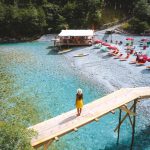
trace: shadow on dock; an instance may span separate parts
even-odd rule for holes
[[[76,117],[74,114],[73,116],[71,116],[65,119],[61,122],[59,124],[61,125],[70,121],[74,120]]]

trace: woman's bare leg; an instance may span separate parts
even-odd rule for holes
[[[80,108],[80,115],[82,111],[82,108]]]
[[[81,115],[80,114],[80,108],[77,108],[77,116]]]

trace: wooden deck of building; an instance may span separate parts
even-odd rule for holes
[[[44,149],[48,149],[46,148],[52,141],[56,140],[63,135],[73,131],[77,131],[79,127],[83,126],[93,121],[98,121],[99,118],[114,110],[118,108],[122,110],[131,115],[135,115],[135,113],[131,111],[133,110],[126,107],[123,107],[128,103],[134,100],[146,98],[150,98],[150,87],[141,87],[139,88],[124,88],[110,94],[101,98],[91,102],[91,103],[84,105],[83,111],[81,115],[82,116],[77,117],[76,114],[76,109],[70,111],[40,123],[30,127],[29,128],[34,130],[37,131],[38,135],[32,139],[31,144],[32,146],[36,148],[42,145],[44,145]]]

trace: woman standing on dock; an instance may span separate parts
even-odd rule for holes
[[[77,112],[77,116],[81,116],[80,115],[82,111],[83,103],[83,96],[82,89],[78,89],[77,91],[76,98],[76,104]]]

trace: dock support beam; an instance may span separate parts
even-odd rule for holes
[[[117,144],[119,143],[120,131],[121,118],[122,111],[123,110],[119,109],[119,124],[118,131]]]
[[[49,145],[54,141],[50,140],[45,143],[44,144],[44,150],[48,150]]]
[[[120,122],[114,130],[116,132],[121,125],[123,123],[127,116],[129,116],[129,114],[127,112],[126,115],[122,118]],[[133,107],[134,109],[134,104],[130,107],[129,111],[130,109],[132,112]]]
[[[41,143],[32,147],[36,150],[41,149],[42,146],[43,148],[43,150],[48,150],[49,145],[54,141],[53,140],[49,140],[47,141],[43,142],[45,143]]]
[[[120,113],[119,111],[119,122],[117,126],[114,131],[118,131],[117,144],[119,144],[120,132],[120,128],[122,123],[123,123],[127,116],[129,117],[129,120],[131,124],[132,130],[132,137],[131,141],[130,150],[134,149],[133,148],[134,140],[135,131],[136,117],[136,105],[138,101],[138,99],[135,99],[133,104],[130,108],[129,110],[127,107],[128,106],[124,106],[130,111],[127,111],[125,116],[123,118],[121,117],[122,109],[122,108],[119,109]],[[130,114],[132,114],[133,115],[132,120]],[[133,113],[131,113],[132,111],[133,109]]]
[[[131,150],[133,149],[134,139],[135,130],[136,116],[133,116],[132,130],[132,137],[130,149]],[[136,113],[136,106],[137,100],[134,100],[134,105],[133,112]]]
[[[120,129],[121,125],[127,117],[128,115],[129,119],[130,123],[131,123],[132,131],[132,137],[131,141],[130,150],[134,149],[133,148],[134,140],[135,129],[136,117],[136,105],[139,99],[140,98],[136,99],[135,99],[133,104],[130,108],[130,109],[127,108],[127,106],[124,107],[129,110],[126,112],[126,115],[122,118],[121,119],[122,107],[120,107],[119,112],[120,110],[119,115],[119,121],[118,125],[115,129],[114,131],[118,131],[117,144],[119,144],[120,133]],[[132,119],[131,120],[131,116],[129,115],[133,115]],[[124,108],[123,110],[125,110]],[[132,111],[133,109],[133,113]]]

